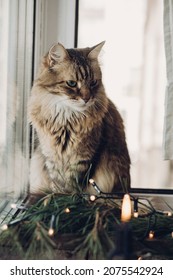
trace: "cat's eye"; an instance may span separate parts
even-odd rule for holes
[[[92,80],[90,84],[91,87],[93,87],[97,85],[97,80]]]
[[[71,87],[76,87],[77,86],[77,82],[72,80],[68,80],[67,82],[66,80],[67,85]]]

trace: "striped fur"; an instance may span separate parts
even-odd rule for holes
[[[88,185],[88,177],[93,178],[104,192],[109,192],[118,190],[122,186],[122,182],[125,178],[128,188],[130,185],[130,160],[125,138],[124,128],[122,119],[116,108],[106,95],[102,81],[102,75],[98,61],[98,57],[104,42],[92,48],[78,49],[66,49],[60,44],[53,46],[45,56],[41,64],[37,79],[35,80],[28,106],[29,118],[37,133],[39,144],[31,160],[30,184],[32,193],[56,192],[73,193],[79,188],[90,193],[94,193],[92,186]]]

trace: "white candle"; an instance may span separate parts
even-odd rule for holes
[[[131,218],[132,209],[131,208],[131,203],[130,196],[129,194],[125,194],[123,198],[122,206],[121,219],[122,222],[128,222]]]

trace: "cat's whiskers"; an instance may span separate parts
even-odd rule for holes
[[[86,187],[86,192],[92,192],[87,183],[91,171],[92,177],[98,184],[104,192],[111,192],[114,188],[119,187],[120,178],[127,178],[130,186],[130,176],[129,172],[130,164],[130,160],[125,139],[123,122],[119,113],[111,101],[107,98],[101,78],[101,71],[98,61],[98,56],[104,43],[102,43],[91,48],[81,49],[66,49],[60,44],[53,46],[44,58],[40,69],[38,78],[34,83],[29,103],[29,117],[38,135],[38,147],[32,157],[31,162],[30,182],[31,192],[37,190],[47,190],[58,193],[74,193],[76,184],[79,188]]]

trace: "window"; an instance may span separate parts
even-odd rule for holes
[[[59,41],[68,47],[74,46],[75,19],[76,1],[60,0],[36,0],[0,0],[0,50],[1,74],[0,92],[1,96],[0,103],[0,180],[0,212],[11,201],[17,200],[26,196],[29,186],[28,181],[30,156],[32,152],[34,140],[34,134],[28,123],[27,114],[27,103],[30,93],[33,79],[36,75],[41,56],[54,44]]]
[[[105,40],[104,54],[102,58],[104,83],[107,93],[117,106],[123,116],[126,127],[127,140],[132,160],[132,186],[146,188],[171,188],[172,163],[162,160],[163,109],[165,89],[165,63],[163,43],[163,1],[135,0],[117,0],[101,1],[85,0],[80,1],[70,0],[0,0],[0,48],[1,76],[0,91],[1,95],[0,106],[0,212],[9,201],[25,197],[29,188],[28,181],[30,156],[34,145],[34,134],[28,123],[27,116],[27,103],[33,80],[36,76],[41,57],[51,46],[59,41],[67,47],[76,46],[76,24],[78,20],[78,4],[79,6],[78,47],[91,46]]]
[[[0,185],[1,195],[16,197],[22,196],[27,189],[28,183],[29,151],[29,128],[27,120],[26,108],[27,100],[31,88],[32,68],[32,56],[33,34],[33,1],[12,1],[8,0],[6,1],[0,0],[0,53],[2,82],[0,83],[1,101],[0,120],[1,118],[0,127],[1,134],[0,137],[0,153],[1,157],[0,168]]]
[[[94,45],[106,39],[103,56],[101,57],[104,83],[108,96],[114,101],[125,121],[127,140],[132,162],[131,172],[132,178],[132,187],[139,188],[153,188],[158,189],[173,188],[171,176],[173,171],[171,162],[163,161],[162,151],[165,89],[166,83],[166,77],[163,30],[163,5],[162,1],[138,0],[119,0],[100,1],[84,0],[80,2],[79,19],[79,28],[78,45],[81,47]]]

